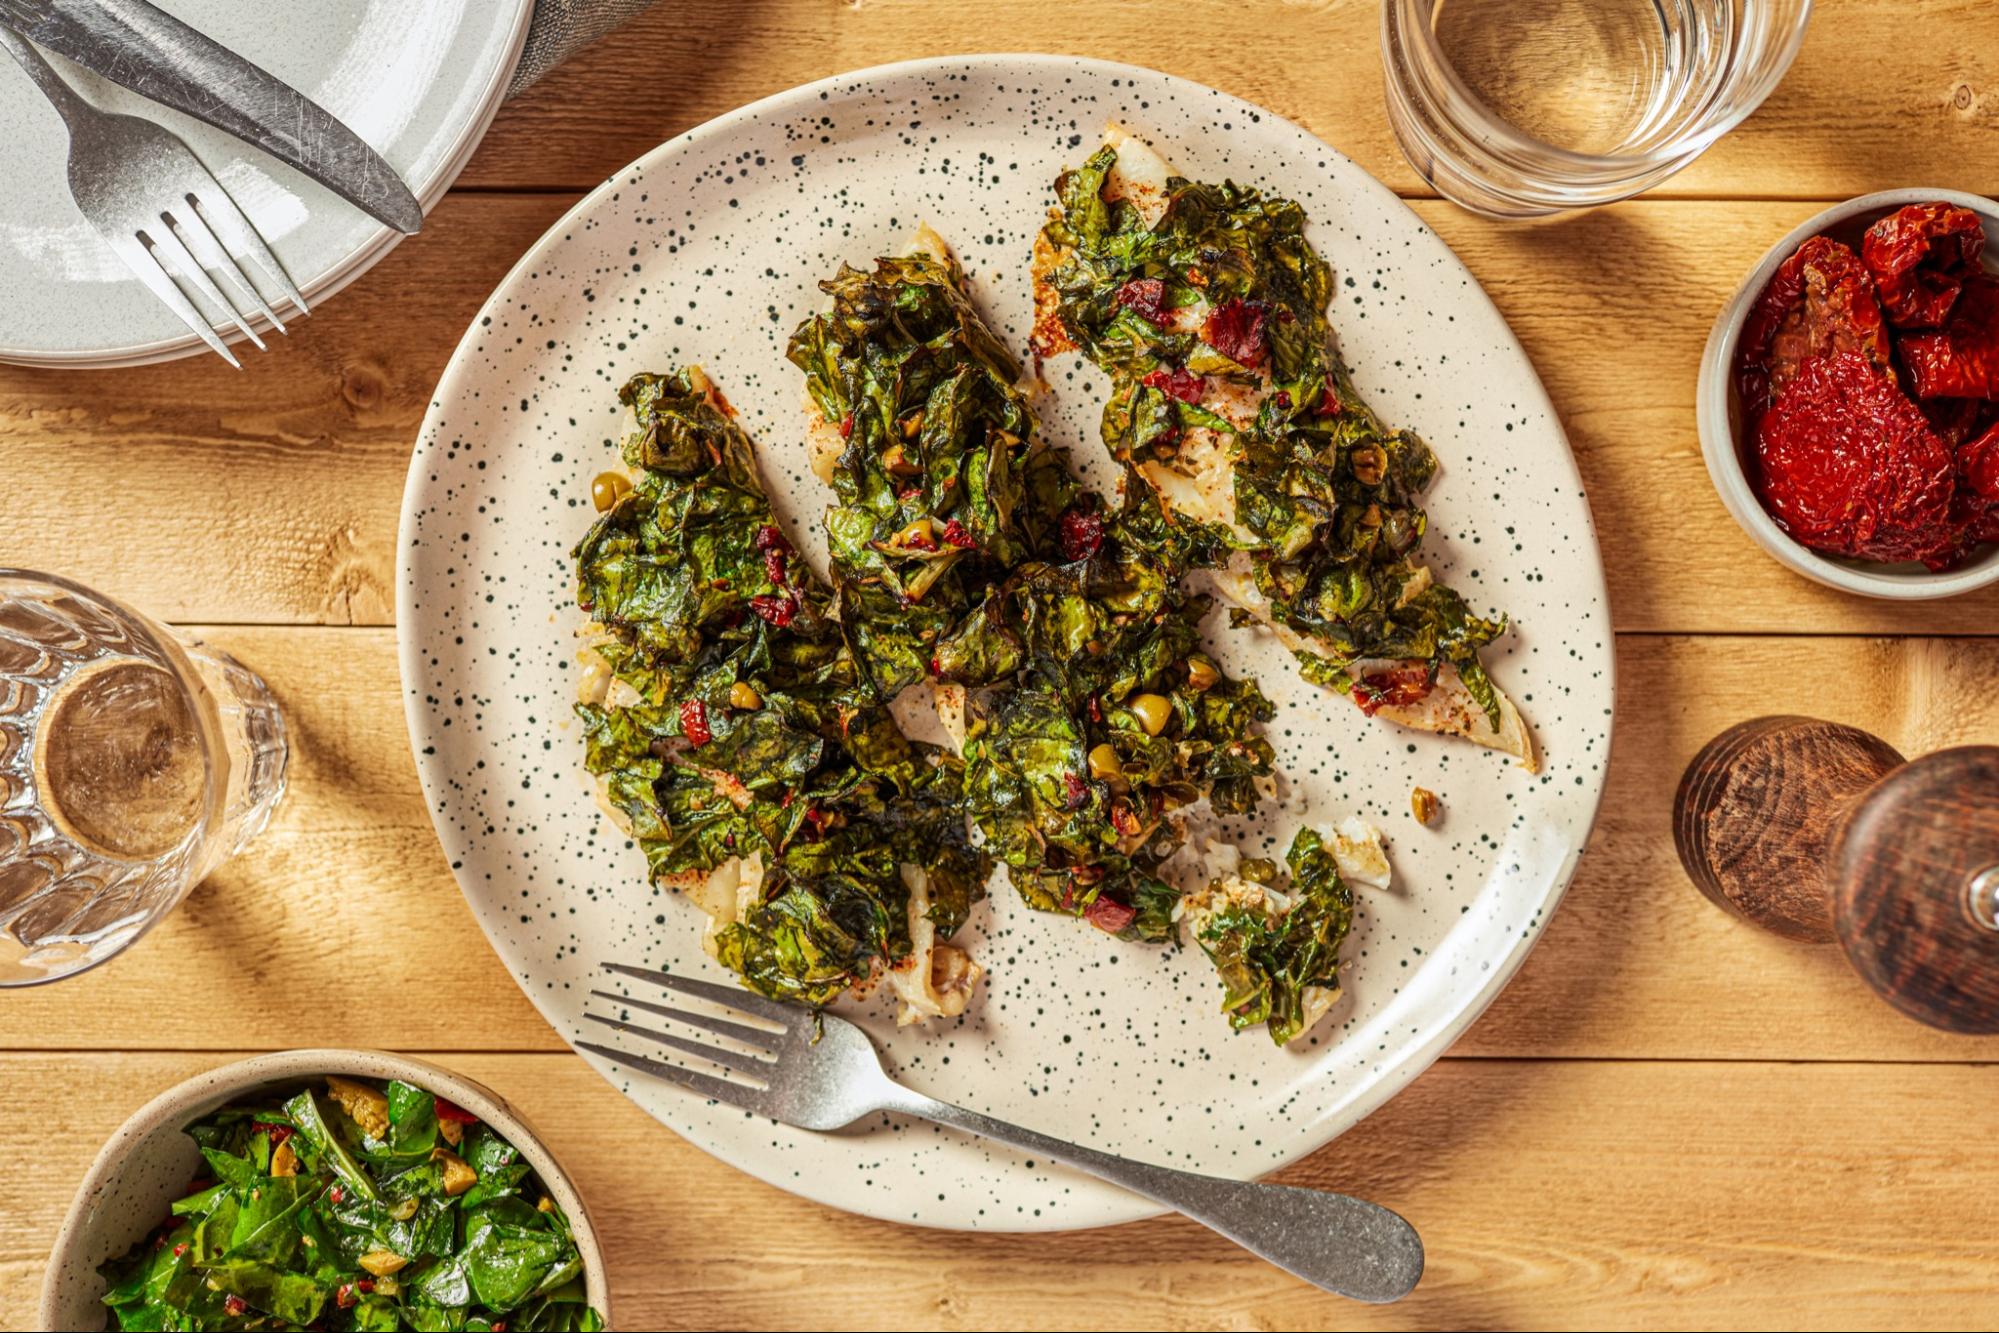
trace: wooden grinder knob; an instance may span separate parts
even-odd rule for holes
[[[1999,746],[1943,750],[1910,763],[1884,742],[1858,729],[1801,717],[1768,717],[1745,722],[1717,736],[1689,765],[1675,798],[1674,835],[1681,862],[1696,885],[1716,904],[1789,939],[1839,942],[1862,979],[1902,1012],[1934,1027],[1962,1033],[1999,1033]]]

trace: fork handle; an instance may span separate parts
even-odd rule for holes
[[[73,131],[83,122],[96,114],[95,109],[83,101],[30,42],[5,24],[0,24],[0,43],[31,77]]]
[[[1405,1219],[1385,1207],[1342,1194],[1261,1182],[1210,1177],[1123,1158],[1054,1138],[900,1088],[892,1109],[977,1134],[1074,1167],[1188,1216],[1292,1274],[1330,1292],[1377,1305],[1395,1301],[1414,1289],[1424,1269],[1424,1252],[1420,1236]]]

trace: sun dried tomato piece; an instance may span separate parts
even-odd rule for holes
[[[1059,530],[1062,552],[1065,560],[1071,562],[1093,558],[1101,547],[1103,539],[1103,525],[1101,517],[1094,513],[1078,508],[1071,508],[1063,513],[1059,521]]]
[[[1944,323],[1959,295],[1965,279],[1976,272],[1986,239],[1979,217],[1963,207],[1940,202],[1909,205],[1877,221],[1863,237],[1861,256],[1875,278],[1879,302],[1889,322],[1899,328],[1935,328]]]
[[[1949,518],[1955,475],[1953,457],[1916,406],[1886,375],[1853,350],[1807,361],[1763,420],[1756,435],[1757,483],[1764,505],[1783,528],[1802,545],[1827,553],[1883,561],[1940,560],[1959,540]]]
[[[1072,771],[1063,773],[1067,809],[1077,809],[1087,801],[1089,792],[1088,786],[1080,776]]]
[[[1265,332],[1268,308],[1264,303],[1235,297],[1211,311],[1203,326],[1202,338],[1211,347],[1246,368],[1255,368],[1263,360],[1267,347]]]
[[[1183,402],[1194,403],[1198,401],[1205,386],[1205,379],[1181,366],[1172,370],[1156,369],[1142,378],[1141,383],[1147,387],[1162,391]]]
[[[1823,236],[1811,237],[1781,265],[1751,309],[1744,326],[1737,362],[1737,385],[1745,413],[1752,428],[1809,358],[1850,350],[1859,352],[1874,368],[1887,369],[1890,355],[1886,326],[1873,287],[1872,275],[1851,248]]]
[[[946,524],[941,534],[942,541],[960,549],[975,549],[977,545],[976,537],[957,519],[952,517]]]
[[[1170,312],[1166,304],[1167,286],[1162,278],[1141,278],[1127,281],[1114,294],[1114,303],[1132,311],[1156,326],[1164,326],[1170,318]]]
[[[784,628],[791,624],[799,608],[798,600],[789,594],[781,595],[758,595],[749,599],[750,609],[759,617],[774,626]]]
[[[850,439],[854,426],[854,415],[850,412],[843,417],[838,426],[839,432],[843,440]]]
[[[1361,676],[1351,687],[1352,697],[1365,715],[1372,716],[1382,707],[1406,707],[1418,703],[1430,693],[1434,683],[1429,667],[1423,663],[1410,663]]]
[[[1972,542],[1999,541],[1999,422],[1995,424],[1983,434],[1961,446],[1956,455],[1961,520],[1966,524],[1968,540]]]
[[[264,1132],[268,1137],[270,1145],[274,1149],[287,1141],[296,1131],[292,1125],[271,1122],[253,1121],[252,1128],[254,1132]]]
[[[1999,398],[1999,279],[1981,275],[1966,280],[1949,319],[1940,331],[1906,334],[1897,344],[1917,398]]]
[[[1941,440],[1948,446],[1955,449],[1980,434],[1992,419],[1993,406],[1979,399],[1933,398],[1918,401],[1918,405]]]
[[[704,702],[699,699],[691,699],[683,702],[678,709],[683,735],[694,747],[704,746],[713,739]]]
[[[1340,415],[1344,410],[1344,405],[1337,391],[1333,375],[1328,372],[1323,378],[1321,393],[1316,409],[1317,415],[1324,416]]]
[[[1084,912],[1084,919],[1101,930],[1114,935],[1119,933],[1131,924],[1136,915],[1136,909],[1100,894],[1097,898],[1093,899]]]
[[[755,544],[758,551],[768,552],[773,551],[788,552],[790,547],[780,528],[771,524],[760,525],[755,536]]]

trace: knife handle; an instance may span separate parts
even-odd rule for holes
[[[29,75],[56,109],[72,132],[100,113],[82,100],[33,45],[9,27],[0,24],[0,43]]]

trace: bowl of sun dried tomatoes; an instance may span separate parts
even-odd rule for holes
[[[1905,599],[1946,597],[1999,581],[1999,253],[1988,254],[1988,237],[1999,237],[1999,203],[1958,192],[1917,189],[1876,193],[1827,209],[1772,247],[1718,320],[1701,363],[1698,421],[1707,466],[1725,504],[1743,528],[1781,563],[1821,583],[1869,596]]]

